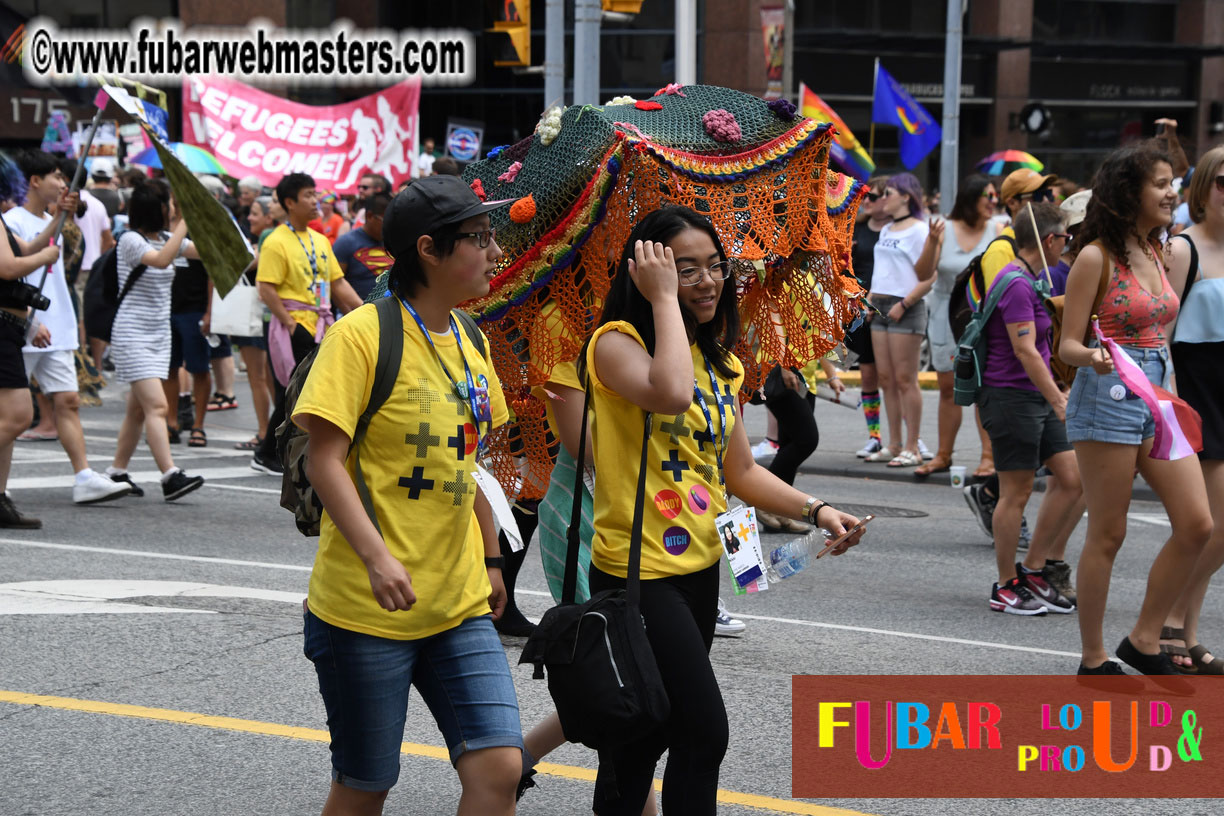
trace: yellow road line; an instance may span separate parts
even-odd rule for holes
[[[175,710],[0,690],[0,703],[40,707],[174,723],[200,727],[326,743],[331,740],[328,731],[280,724]],[[871,816],[854,811],[777,798],[720,789],[717,796],[720,803],[743,806],[773,813],[798,814],[805,816]],[[597,771],[587,768],[549,763],[540,763],[536,766],[538,773],[580,781],[594,782]],[[445,747],[405,742],[400,746],[403,754],[449,761],[449,753]],[[661,780],[655,779],[655,788],[661,790]]]

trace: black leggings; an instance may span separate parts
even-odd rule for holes
[[[276,433],[285,419],[285,387],[281,385],[272,372],[271,356],[268,356],[268,364],[274,387],[274,409],[269,421],[267,434],[256,452],[261,458],[280,459],[277,452]],[[291,346],[295,364],[300,363],[316,346],[313,335],[300,324],[296,324],[291,337]],[[265,341],[267,330],[265,324]]]
[[[719,768],[728,745],[729,729],[725,706],[709,658],[717,609],[720,562],[693,574],[641,581],[641,609],[647,632],[671,705],[670,720],[661,728],[614,751],[601,751],[593,807],[598,816],[639,816],[649,794],[657,763],[664,750],[670,750],[663,781],[662,810],[668,816],[704,816],[715,814]],[[591,565],[589,577],[591,593],[625,586],[625,580],[603,572]]]
[[[765,404],[777,419],[779,449],[768,467],[769,471],[788,484],[793,484],[799,467],[818,447],[819,433],[814,415],[815,395],[810,392],[804,397],[794,390],[779,386],[772,395],[766,397]]]

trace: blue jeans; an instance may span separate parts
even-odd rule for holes
[[[452,765],[464,752],[493,747],[523,747],[517,700],[506,657],[489,615],[469,619],[452,629],[422,639],[400,641],[363,634],[333,626],[307,611],[304,626],[305,656],[315,664],[331,737],[333,780],[355,790],[388,791],[398,780],[409,688],[415,686],[432,713],[449,749]]]
[[[1125,387],[1116,371],[1101,376],[1090,366],[1078,368],[1068,399],[1066,410],[1066,427],[1068,442],[1092,441],[1139,446],[1145,439],[1154,437],[1155,423],[1151,413],[1145,403]],[[1167,388],[1170,370],[1167,347],[1147,348],[1118,346],[1139,365],[1151,383]]]

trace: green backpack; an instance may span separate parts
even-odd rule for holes
[[[295,406],[318,353],[317,346],[295,368],[286,389],[284,422],[276,431],[277,449],[283,467],[280,506],[294,513],[296,525],[304,536],[320,535],[320,524],[323,507],[306,474],[309,435],[292,421]],[[357,423],[350,447],[354,455],[356,487],[364,509],[376,528],[381,532],[369,490],[362,473],[359,448],[372,418],[392,394],[403,355],[404,332],[402,314],[397,297],[387,296],[375,300],[379,321],[379,342],[374,381],[367,405]],[[474,320],[464,312],[455,309],[452,313],[480,354],[485,355],[484,339]]]
[[[1012,281],[1019,277],[1027,277],[1023,271],[1016,269],[1007,273],[995,281],[979,310],[975,312],[960,337],[954,371],[954,400],[957,405],[964,406],[974,405],[977,401],[982,387],[982,375],[986,360],[986,325],[998,302]]]

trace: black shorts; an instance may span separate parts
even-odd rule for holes
[[[858,327],[852,332],[847,332],[844,338],[844,342],[848,350],[858,354],[858,363],[863,364],[874,364],[875,360],[871,338],[870,323],[864,318]]]
[[[1057,418],[1053,408],[1039,392],[1016,388],[984,386],[978,400],[982,423],[990,438],[996,471],[1035,471],[1055,454],[1072,449],[1067,437],[1065,424]]]
[[[22,350],[25,344],[25,335],[19,328],[6,320],[0,319],[0,389],[27,389],[30,383],[24,365]]]

